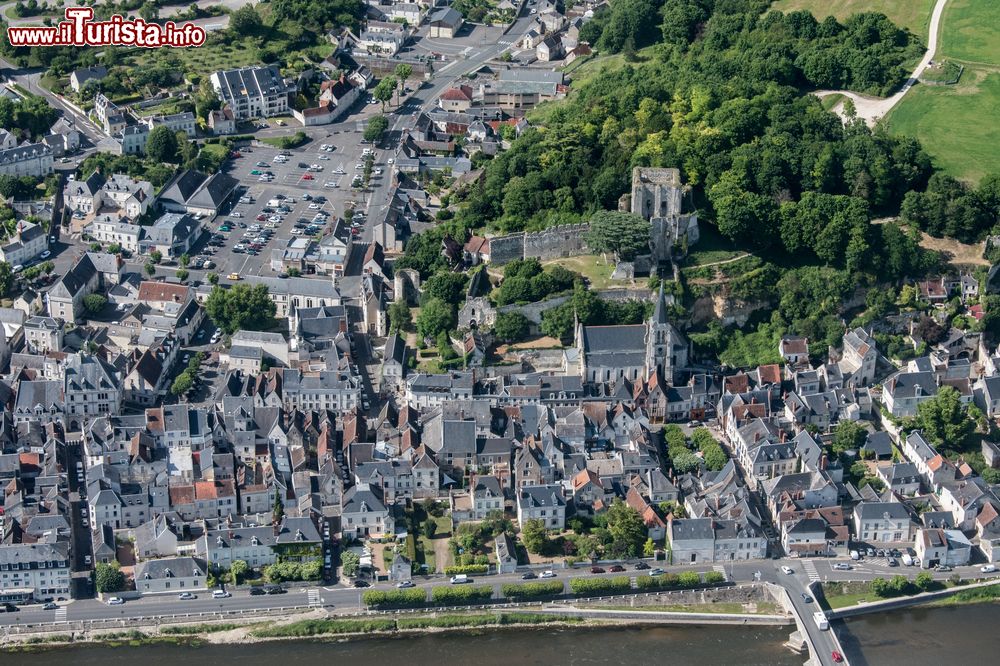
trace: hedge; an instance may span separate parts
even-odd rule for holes
[[[489,569],[488,565],[476,564],[472,565],[458,565],[445,567],[444,572],[446,575],[467,574],[483,574],[487,573]]]
[[[406,608],[420,607],[427,604],[427,597],[425,589],[414,589],[392,590],[388,591],[372,590],[365,591],[361,597],[366,606],[379,608],[383,607]]]
[[[564,593],[564,584],[560,581],[543,581],[534,583],[518,584],[504,584],[501,588],[502,595],[506,598],[515,600],[539,598],[557,596]]]
[[[683,587],[689,588],[698,587],[701,583],[701,576],[696,572],[689,572],[691,571],[679,574],[678,579],[679,584]]]
[[[656,589],[677,589],[680,585],[677,574],[666,573],[659,576],[653,576],[645,575],[636,577],[636,587],[641,590]]]
[[[432,588],[432,594],[431,596],[433,603],[440,605],[465,604],[489,601],[493,595],[493,590],[492,586],[473,586],[463,585],[461,586],[439,586]]]
[[[610,578],[575,578],[570,581],[570,588],[574,595],[583,596],[620,593],[631,591],[631,582],[629,577],[623,576]]]
[[[725,582],[725,577],[722,573],[715,571],[705,572],[704,579],[704,584],[719,584]]]
[[[365,633],[377,631],[393,631],[396,627],[395,620],[391,619],[371,618],[373,619],[341,619],[319,620],[304,620],[288,624],[257,629],[251,632],[252,636],[260,638],[283,637],[302,637],[326,634],[347,633]]]

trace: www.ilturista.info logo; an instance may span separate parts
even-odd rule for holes
[[[9,42],[15,47],[28,46],[134,46],[147,48],[200,46],[205,42],[206,34],[204,29],[191,23],[176,24],[170,20],[161,24],[148,22],[140,18],[130,19],[115,14],[105,21],[92,21],[94,13],[92,7],[70,7],[65,10],[65,19],[55,26],[23,26],[7,28]]]

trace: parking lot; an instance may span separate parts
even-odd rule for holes
[[[318,139],[298,149],[283,151],[276,148],[255,147],[242,152],[242,156],[227,163],[227,173],[240,181],[243,186],[241,199],[230,203],[216,219],[206,225],[207,231],[191,251],[192,263],[189,268],[193,280],[204,281],[205,272],[215,272],[224,282],[229,274],[272,276],[279,274],[270,267],[271,250],[285,247],[288,240],[297,236],[320,237],[333,233],[336,220],[348,209],[365,212],[368,193],[351,187],[354,176],[364,174],[357,166],[364,163],[358,132],[348,131],[333,135],[328,139]],[[389,177],[387,166],[376,155],[376,165],[384,169],[382,174],[372,174],[372,180]],[[198,267],[201,258],[212,262],[212,268]],[[253,247],[249,244],[266,235],[266,241]],[[365,228],[357,229],[357,238],[365,237]],[[274,159],[283,153],[288,153],[286,161]],[[332,150],[320,150],[323,144],[333,146]]]

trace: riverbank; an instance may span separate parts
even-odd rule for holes
[[[304,639],[341,640],[414,634],[504,630],[510,628],[577,627],[673,625],[706,626],[720,624],[738,626],[778,626],[790,624],[793,620],[787,615],[759,613],[709,613],[700,604],[693,610],[685,613],[682,606],[670,605],[670,610],[658,611],[646,606],[641,610],[622,608],[578,608],[562,605],[540,606],[527,610],[487,610],[481,609],[387,613],[347,616],[335,616],[319,608],[281,621],[256,618],[230,621],[162,624],[148,629],[67,631],[54,627],[52,631],[6,636],[0,644],[0,652],[29,652],[78,645],[137,646],[164,644],[205,645],[242,644]]]
[[[913,606],[951,606],[1000,601],[1000,584],[995,581],[948,583],[947,587],[919,593],[880,599],[870,588],[870,583],[861,584],[853,583],[827,583],[823,585],[823,600],[829,619],[841,619]]]

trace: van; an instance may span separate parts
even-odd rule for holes
[[[860,554],[857,550],[854,550],[850,551],[850,558],[855,561],[859,561],[860,559]]]
[[[458,574],[451,577],[450,582],[452,584],[463,584],[471,582],[467,574]]]
[[[278,199],[274,198],[273,198],[269,200],[268,199],[267,206],[273,207],[277,207],[281,205],[282,201]]]
[[[913,566],[914,562],[913,563],[913,558],[908,554],[903,554],[901,559],[902,559],[904,565],[907,566]]]
[[[217,589],[212,592],[212,599],[219,599],[228,598],[232,596],[228,591]]]
[[[824,613],[818,611],[813,614],[813,618],[814,622],[818,628],[822,631],[829,630],[829,623]]]

